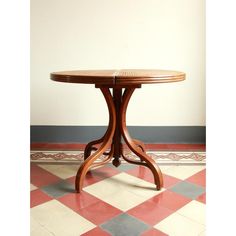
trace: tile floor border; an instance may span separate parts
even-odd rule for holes
[[[151,152],[147,152],[149,156],[151,156],[156,162],[166,164],[205,164],[206,158],[206,153],[201,151],[192,152],[166,151],[149,151]],[[30,161],[39,163],[46,162],[52,162],[65,163],[69,162],[74,163],[79,163],[83,161],[83,152],[78,150],[77,154],[75,151],[32,151],[30,155]],[[137,157],[129,152],[126,152],[128,156],[133,159],[137,159]],[[122,159],[121,158],[122,162],[126,162]]]

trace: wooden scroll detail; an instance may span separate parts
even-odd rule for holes
[[[92,151],[96,151],[97,149],[98,148],[94,147],[94,145],[102,143],[104,140],[105,135],[106,137],[107,130],[105,134],[102,138],[101,138],[97,140],[92,141],[87,144],[84,151],[84,160],[85,160],[90,156]]]
[[[93,167],[97,167],[105,164],[109,162],[112,158],[114,154],[114,147],[112,144],[112,147],[110,151],[110,152],[105,153],[107,155],[102,161],[95,163],[92,164],[91,169]],[[104,155],[104,153],[102,154]]]
[[[138,147],[142,150],[140,151],[146,152],[146,149],[144,143],[139,140],[135,139],[133,139],[133,141],[136,145]]]
[[[85,160],[91,155],[92,151],[95,151],[99,149],[97,147],[93,147],[95,146],[93,145],[100,144],[104,141],[104,139],[108,131],[108,128],[107,130],[103,137],[97,140],[92,141],[87,144],[84,151],[84,160]],[[104,152],[103,155],[110,155],[110,152]]]

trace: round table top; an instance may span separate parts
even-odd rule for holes
[[[55,81],[61,82],[76,83],[92,84],[105,85],[135,85],[144,84],[159,83],[176,82],[181,81],[185,79],[185,73],[177,71],[161,70],[156,70],[150,69],[152,70],[142,69],[124,69],[120,70],[83,70],[69,71],[55,72],[51,73],[51,79]]]

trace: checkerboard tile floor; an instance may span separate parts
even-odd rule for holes
[[[180,236],[201,236],[205,235],[205,211],[206,197],[205,186],[206,188],[205,177],[206,173],[205,166],[193,165],[189,166],[173,165],[160,166],[164,177],[164,188],[160,191],[156,191],[151,171],[145,167],[128,164],[123,164],[117,168],[109,164],[92,170],[87,174],[82,193],[76,194],[74,190],[75,175],[79,165],[61,165],[35,164],[31,163],[31,236],[71,236],[83,235],[86,236],[101,236],[105,235],[126,236],[150,236],[154,235],[159,236],[163,235]]]

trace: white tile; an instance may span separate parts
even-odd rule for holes
[[[122,190],[126,190],[128,189],[136,183],[141,181],[141,179],[134,177],[125,173],[122,173],[118,174],[109,178],[107,178],[94,184],[88,186],[84,188],[84,192],[85,191],[97,197],[102,199],[104,197],[108,196],[112,194],[120,194],[118,193]]]
[[[102,198],[102,200],[123,211],[126,211],[140,204],[146,200],[147,199],[142,197],[127,191],[123,189],[119,189],[121,190],[115,194],[110,195],[104,198]]]
[[[116,175],[84,188],[84,192],[85,191],[93,195],[122,210],[127,210],[158,194],[165,190],[157,191],[155,185],[149,182],[142,180],[139,178],[130,175],[126,173],[121,173]]]
[[[205,230],[198,235],[199,236],[205,236],[206,235],[206,231]]]
[[[52,232],[54,235],[59,236],[66,236],[64,235],[71,236],[79,235],[81,234],[96,227],[95,225],[78,214],[65,206],[61,203],[56,200],[52,200],[52,201],[42,204],[31,209],[31,216],[33,220],[37,222],[41,225],[45,227],[47,231]]]
[[[179,214],[189,218],[201,224],[205,225],[205,209],[206,205],[200,202],[194,200],[187,204],[176,212],[179,213]]]
[[[133,193],[146,198],[147,199],[159,194],[165,190],[165,188],[160,189],[162,190],[157,190],[155,184],[142,180],[141,181],[135,184],[127,190]]]
[[[102,199],[112,194],[116,194],[120,191],[121,187],[117,184],[115,184],[107,180],[110,178],[103,180],[88,186],[83,188],[83,190],[101,199]]]
[[[159,165],[159,167],[161,170],[163,172],[171,168],[172,167],[174,166],[172,165]]]
[[[36,221],[32,218],[30,220],[30,236],[53,236],[53,234],[48,231],[45,227],[41,225]]]
[[[169,235],[174,236],[197,236],[205,229],[203,225],[189,219],[183,216],[178,214],[179,213],[174,213],[160,222],[156,225],[153,227]]]
[[[30,191],[32,191],[38,188],[32,184],[30,184]]]
[[[178,178],[183,180],[195,174],[204,169],[205,169],[205,166],[203,165],[189,165],[187,166],[172,166],[171,168],[165,169],[162,172],[165,174]]]
[[[44,165],[38,165],[42,168],[59,177],[59,178],[66,179],[76,175],[77,171],[79,167],[79,165],[57,165],[59,164],[50,165],[46,164],[48,165],[42,164]]]
[[[112,181],[114,183],[119,184],[125,188],[129,188],[129,187],[134,185],[143,180],[141,179],[136,177],[123,172],[124,173],[121,173],[111,177],[109,181]]]
[[[114,179],[116,179],[122,186],[124,188],[128,191],[142,197],[149,198],[150,198],[164,191],[164,187],[163,189],[158,191],[155,184],[151,183],[136,177],[130,175],[125,173],[121,173],[121,174],[114,176],[113,180]]]

